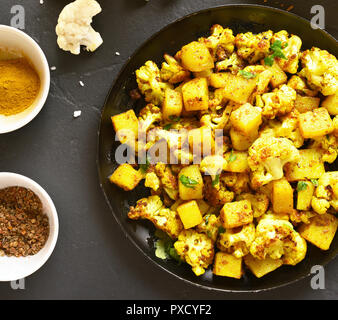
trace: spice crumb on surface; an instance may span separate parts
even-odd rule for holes
[[[117,56],[120,56],[120,52],[116,51],[118,52],[115,52],[116,57]]]
[[[285,10],[290,11],[294,8],[294,5],[291,5]]]
[[[84,87],[84,85],[83,81],[79,81],[80,86]]]
[[[79,111],[74,111],[73,116],[75,118],[80,117],[82,112],[81,110],[77,110]]]
[[[49,68],[51,69],[49,70],[55,71],[57,69],[55,68],[57,67],[53,66]]]
[[[39,252],[45,244],[49,235],[49,226],[48,217],[44,214],[41,201],[37,195],[29,189],[21,187],[9,187],[0,190],[0,256],[13,256],[17,257],[33,255]]]

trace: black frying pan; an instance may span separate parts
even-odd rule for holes
[[[119,143],[114,141],[114,133],[110,117],[131,108],[138,110],[144,103],[140,101],[136,103],[129,97],[129,91],[137,87],[135,79],[135,71],[148,60],[152,60],[159,64],[163,61],[163,53],[174,54],[185,44],[209,33],[210,27],[216,23],[229,27],[236,33],[249,31],[257,33],[270,29],[276,32],[285,29],[290,33],[300,36],[303,42],[302,50],[316,46],[338,56],[338,48],[336,40],[332,36],[321,30],[313,30],[308,21],[288,12],[263,6],[245,5],[229,5],[204,10],[187,16],[169,25],[153,36],[147,41],[130,57],[121,71],[111,89],[102,112],[98,145],[98,169],[101,186],[110,208],[116,220],[126,235],[144,255],[164,270],[185,281],[204,288],[223,291],[240,291],[244,292],[266,290],[294,282],[309,275],[312,265],[324,265],[334,258],[338,252],[338,237],[336,237],[328,251],[322,251],[309,244],[306,258],[300,263],[294,267],[284,266],[258,280],[248,271],[241,280],[214,276],[209,269],[202,277],[196,277],[191,270],[190,266],[185,264],[179,265],[173,261],[165,261],[155,257],[153,242],[154,225],[147,221],[130,221],[127,216],[129,206],[135,204],[138,199],[149,194],[144,187],[140,186],[131,192],[125,192],[109,182],[108,178],[117,166],[114,159],[115,150]]]

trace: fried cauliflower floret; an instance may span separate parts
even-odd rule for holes
[[[221,226],[221,222],[219,221],[219,217],[218,217],[214,214],[206,214],[203,218],[203,222],[198,225],[197,225],[196,229],[199,233],[203,233],[205,234],[211,239],[215,242],[217,238],[220,226]]]
[[[331,206],[336,212],[338,209],[338,171],[333,171],[331,172],[327,172],[322,175],[318,180],[318,186],[317,186],[313,197],[311,203],[313,210],[319,214],[326,214],[328,210]]]
[[[136,70],[136,78],[139,89],[144,96],[146,101],[155,105],[161,105],[163,101],[164,97],[164,92],[166,88],[173,88],[173,86],[166,82],[161,82],[160,71],[157,66],[153,61],[147,61],[140,69]]]
[[[205,126],[214,129],[212,130],[219,129],[224,129],[229,122],[229,118],[232,110],[232,106],[228,104],[225,108],[220,105],[209,105],[209,109],[207,111],[203,112],[201,116],[200,121],[201,126]]]
[[[142,109],[139,113],[139,118],[138,116],[139,124],[139,131],[147,132],[153,125],[155,123],[160,123],[162,120],[162,114],[161,109],[150,103]]]
[[[219,155],[211,155],[203,158],[200,164],[200,171],[206,174],[211,176],[214,181],[215,176],[220,174],[226,167],[227,163],[223,156]]]
[[[268,31],[257,34],[252,34],[252,32],[242,33],[238,34],[235,39],[235,44],[237,48],[237,52],[240,57],[246,60],[251,64],[253,64],[262,59],[269,54],[270,45],[270,41],[274,33],[270,30]]]
[[[333,134],[328,134],[330,135],[323,136],[319,138],[314,140],[310,147],[311,148],[317,149],[322,155],[322,161],[325,162],[332,163],[336,160],[337,156],[338,148],[338,144],[337,137]]]
[[[178,183],[177,178],[172,172],[170,167],[161,162],[160,162],[156,164],[155,168],[155,172],[156,174],[159,178],[162,186],[165,191],[171,199],[176,200],[178,199]]]
[[[172,238],[177,238],[183,228],[183,225],[176,211],[173,211],[169,209],[164,207],[162,202],[159,196],[155,195],[147,198],[143,198],[137,201],[136,207],[131,206],[128,215],[129,218],[134,220],[141,219],[147,219],[151,221],[155,226],[168,234]]]
[[[160,72],[162,80],[167,81],[170,83],[174,84],[187,80],[190,76],[190,72],[184,69],[175,58],[167,54],[164,55],[165,62],[162,63],[162,67]]]
[[[251,204],[253,210],[254,218],[257,218],[265,214],[269,206],[269,200],[268,196],[262,193],[256,192],[258,193],[252,194],[254,193],[244,193],[240,194],[237,198],[237,200],[249,200]]]
[[[212,240],[208,236],[203,233],[199,233],[194,230],[183,230],[179,235],[177,240],[174,244],[175,249],[181,258],[191,266],[194,273],[199,276],[205,273],[205,269],[212,263],[214,255],[214,245]]]
[[[212,52],[214,57],[217,56],[219,60],[223,60],[222,57],[230,55],[234,50],[234,42],[235,38],[232,30],[227,28],[225,29],[220,25],[216,24],[211,27],[211,35],[207,38],[200,38],[199,41],[205,44],[207,48],[209,48]]]
[[[314,47],[309,50],[304,51],[301,56],[301,60],[303,68],[300,72],[299,75],[306,78],[310,85],[317,89],[321,91],[322,94],[326,96],[335,94],[338,90],[338,63],[336,57],[325,50]]]
[[[240,194],[244,192],[247,192],[249,187],[249,177],[248,173],[245,172],[241,173],[225,172],[221,175],[220,179],[224,185],[236,194]]]
[[[299,160],[300,156],[298,149],[293,144],[291,141],[285,138],[276,138],[265,134],[256,140],[249,149],[249,153],[248,162],[249,166],[252,171],[252,179],[251,183],[253,188],[257,188],[268,183],[273,180],[277,180],[283,178],[283,167],[285,163]]]
[[[293,75],[289,80],[287,84],[287,85],[295,90],[299,94],[313,97],[318,95],[318,90],[314,90],[308,87],[308,86],[305,80],[297,75]]]
[[[160,189],[160,184],[161,184],[160,180],[157,176],[155,172],[148,172],[150,173],[146,173],[145,178],[145,187],[151,188],[155,192]]]
[[[293,211],[290,215],[290,220],[291,220],[293,224],[298,224],[302,222],[306,224],[310,223],[310,218],[311,218],[317,214],[313,211],[303,211],[293,210]]]
[[[239,70],[243,69],[245,66],[245,61],[235,52],[233,52],[230,56],[230,57],[216,63],[216,72],[225,71],[230,70],[233,74],[237,74]]]
[[[278,259],[282,258],[284,263],[294,265],[304,259],[307,249],[306,242],[293,228],[292,224],[285,220],[274,219],[270,217],[267,217],[260,220],[256,228],[256,236],[250,248],[250,252],[255,258],[263,260],[268,256],[273,259]]]
[[[270,119],[274,119],[276,116],[280,116],[284,115],[288,113],[293,109],[295,102],[297,94],[295,90],[290,87],[286,85],[282,85],[279,89],[275,89],[274,91],[262,94],[259,101],[256,100],[257,106],[262,107],[262,115],[266,118]]]
[[[218,248],[222,251],[233,254],[236,258],[240,258],[244,256],[249,253],[250,247],[255,238],[255,227],[253,223],[248,224],[238,228],[228,229],[223,233],[219,237],[217,244]]]
[[[59,16],[56,28],[57,40],[58,46],[65,51],[69,51],[73,54],[79,55],[81,45],[85,46],[87,51],[95,51],[103,42],[100,34],[91,27],[92,17],[101,12],[102,10],[98,2],[94,0],[77,0],[65,6]]]
[[[298,69],[299,57],[300,53],[300,49],[302,45],[302,41],[298,36],[294,35],[289,36],[288,31],[283,30],[274,34],[272,38],[272,43],[277,40],[280,40],[283,44],[285,43],[289,44],[283,49],[284,56],[285,54],[286,59],[284,59],[277,57],[275,59],[284,72],[288,72],[293,74],[297,73]]]
[[[204,176],[203,181],[204,179],[204,195],[205,199],[211,206],[216,207],[220,206],[228,202],[231,202],[234,198],[234,192],[232,192],[227,190],[225,185],[221,178],[220,177],[220,181],[217,185],[213,186],[212,180],[210,176]]]

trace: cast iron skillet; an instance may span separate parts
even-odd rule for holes
[[[117,221],[126,235],[144,255],[160,267],[180,279],[197,286],[213,290],[230,291],[255,292],[274,288],[294,282],[309,275],[312,265],[324,265],[334,258],[338,252],[338,237],[336,237],[329,250],[324,252],[313,246],[309,245],[307,256],[303,261],[294,267],[284,266],[260,279],[258,279],[248,271],[241,280],[214,276],[209,269],[202,277],[195,277],[188,264],[177,265],[175,261],[163,261],[155,256],[152,238],[155,229],[149,221],[132,221],[127,218],[128,207],[135,204],[138,199],[149,194],[144,187],[140,186],[131,192],[125,192],[109,182],[108,178],[117,166],[114,159],[115,150],[119,143],[114,141],[114,134],[110,117],[131,108],[137,111],[143,106],[144,102],[133,102],[129,95],[129,91],[137,87],[134,71],[148,60],[152,60],[159,64],[163,59],[163,53],[174,54],[185,44],[208,34],[210,27],[216,23],[230,27],[235,33],[251,31],[257,33],[270,29],[276,32],[285,29],[289,32],[300,36],[303,42],[302,49],[314,46],[327,50],[338,57],[338,47],[335,39],[324,31],[312,29],[309,22],[293,14],[280,10],[263,6],[251,5],[229,5],[204,10],[184,17],[162,29],[142,45],[128,60],[113,85],[103,108],[99,132],[98,151],[98,168],[101,187],[111,210]]]

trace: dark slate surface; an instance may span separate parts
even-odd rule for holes
[[[60,221],[60,233],[56,248],[51,258],[38,272],[27,278],[25,290],[11,290],[9,283],[0,283],[0,299],[191,299],[338,299],[337,275],[338,260],[332,261],[326,268],[326,290],[311,290],[309,278],[276,290],[253,294],[237,294],[219,293],[195,288],[171,276],[148,261],[126,238],[120,230],[106,204],[98,183],[96,164],[96,142],[101,109],[112,82],[125,61],[139,45],[155,32],[182,16],[201,9],[227,3],[245,3],[243,1],[195,0],[151,0],[147,2],[140,0],[100,0],[104,12],[95,18],[95,28],[103,35],[104,45],[94,54],[82,53],[80,57],[71,55],[58,49],[54,30],[59,12],[69,1],[61,0],[48,0],[42,5],[36,0],[0,0],[0,24],[10,24],[10,8],[15,4],[22,4],[26,10],[26,32],[39,42],[51,66],[56,66],[57,70],[52,72],[50,95],[44,108],[35,120],[25,127],[13,133],[0,135],[0,171],[16,172],[30,177],[46,188],[56,204]],[[326,10],[326,30],[338,38],[338,25],[336,19],[338,3],[332,0],[276,1],[269,0],[265,4],[277,7],[295,5],[293,12],[309,19],[311,5],[322,4]],[[73,120],[73,110],[82,109],[82,117]],[[246,1],[246,3],[264,4],[263,0]],[[79,86],[79,79],[85,83],[85,87]],[[114,55],[117,50],[121,56]]]

